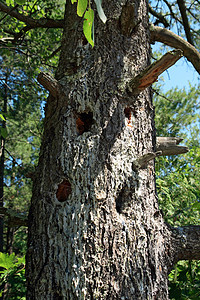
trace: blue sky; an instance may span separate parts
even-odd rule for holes
[[[199,80],[197,71],[194,68],[192,64],[188,62],[185,58],[181,58],[176,64],[163,73],[163,77],[165,81],[164,89],[166,91],[172,88],[177,86],[180,88],[186,88],[186,91],[189,87],[189,81],[192,85],[197,84],[198,84]]]
[[[182,57],[179,61],[175,62],[177,63],[171,67],[160,76],[160,80],[158,77],[158,82],[160,81],[163,76],[164,82],[164,87],[163,85],[164,92],[165,92],[170,89],[175,87],[178,86],[178,88],[183,88],[185,87],[187,91],[189,88],[189,82],[193,85],[200,83],[200,77],[197,72],[194,68],[192,64],[190,62],[189,63],[185,57]],[[161,44],[160,43],[156,43],[152,48],[153,51],[159,48]],[[165,52],[169,51],[172,48],[168,48]]]
[[[164,77],[165,83],[164,89],[163,91],[165,92],[170,89],[174,87],[178,86],[178,88],[183,88],[185,87],[187,91],[189,89],[189,85],[188,80],[193,85],[200,83],[200,77],[199,75],[190,62],[188,62],[186,58],[182,57],[176,64],[163,73],[161,76]],[[152,50],[155,51],[160,51],[160,47],[162,47],[162,51],[164,49],[163,54],[169,51],[174,49],[165,45],[156,41],[155,45],[152,45]],[[159,6],[162,10],[167,12],[169,10],[164,2],[159,2],[155,0],[151,0],[150,2],[153,7],[155,6],[155,7]],[[172,30],[174,33],[179,34],[175,25],[174,27],[169,30]],[[150,22],[155,23],[153,22],[157,19],[155,17],[151,16],[150,18]],[[200,29],[198,25],[196,25],[196,29]]]

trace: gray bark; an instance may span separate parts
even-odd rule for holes
[[[184,146],[180,146],[179,143],[184,139],[173,137],[157,137],[156,140],[156,151],[160,151],[161,153],[157,155],[160,156],[158,155],[162,156],[175,155],[186,153],[189,151],[188,147]]]
[[[28,286],[27,299],[70,299],[168,299],[167,278],[175,259],[173,230],[165,224],[157,202],[155,184],[154,161],[148,161],[140,168],[135,168],[135,160],[148,153],[155,152],[155,132],[153,118],[154,113],[150,89],[146,89],[138,95],[130,95],[126,89],[126,83],[148,65],[150,56],[148,14],[145,1],[109,1],[102,2],[108,20],[105,26],[96,16],[95,25],[95,46],[92,50],[83,37],[81,20],[76,16],[76,7],[67,2],[61,55],[56,77],[64,92],[49,96],[47,103],[43,138],[38,168],[34,178],[33,194],[29,217],[29,230],[26,273]],[[130,25],[130,18],[135,18],[138,26]]]

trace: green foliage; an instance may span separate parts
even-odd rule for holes
[[[157,189],[159,196],[159,200],[167,222],[174,226],[190,224],[198,224],[200,215],[197,209],[200,197],[200,154],[198,137],[200,133],[199,127],[197,126],[199,118],[199,105],[198,101],[199,93],[198,89],[191,87],[189,91],[175,89],[168,91],[164,98],[159,96],[155,97],[156,116],[155,119],[157,132],[157,136],[174,136],[184,138],[184,145],[187,145],[190,150],[188,154],[168,157],[162,157],[158,159],[156,164],[157,184]]]
[[[190,299],[190,300],[194,299],[195,300],[200,299],[200,262],[196,261],[188,261],[190,262],[180,261],[175,267],[169,276],[169,281],[170,285],[169,290],[170,299],[179,300],[186,300]]]
[[[15,0],[16,3],[20,5],[21,5],[25,4],[26,0]]]
[[[28,31],[23,29],[27,26],[22,21],[18,21],[10,16],[0,12],[1,23],[0,30],[0,39],[4,40],[6,38],[9,42],[1,44],[0,51],[0,61],[1,65],[0,76],[0,134],[6,139],[5,148],[4,191],[3,203],[5,207],[20,213],[20,215],[27,216],[32,192],[32,182],[29,176],[34,170],[38,160],[39,150],[43,128],[43,109],[47,93],[37,82],[37,76],[40,71],[53,73],[58,61],[62,29],[47,28],[38,28]],[[25,299],[25,275],[24,264],[18,265],[20,260],[19,256],[24,256],[26,252],[27,228],[23,227],[10,227],[10,217],[4,216],[4,249],[10,253],[14,251],[17,256],[7,254],[3,259],[13,265],[8,269],[4,268],[1,274],[1,283],[4,287],[4,299]],[[60,19],[64,18],[64,11],[65,1],[61,0],[43,1],[39,0],[37,1],[23,1],[23,5],[17,7],[18,12],[35,19],[45,18]],[[20,2],[7,1],[7,4],[13,7]],[[13,42],[14,37],[19,37],[19,39]],[[5,101],[6,103],[6,113],[5,110]]]
[[[86,0],[78,0],[77,9],[77,15],[81,17],[82,17],[84,13],[86,10],[88,3],[88,1]]]
[[[94,46],[94,41],[92,37],[92,29],[94,18],[94,11],[91,9],[90,9],[86,11],[84,16],[83,29],[84,34],[89,43],[93,46],[92,47]]]
[[[6,120],[2,114],[0,114],[0,118],[4,121]]]
[[[7,129],[2,127],[1,129],[0,127],[0,134],[5,140],[8,135]]]
[[[86,0],[78,0],[78,2],[77,7],[77,15],[81,17],[84,15],[83,26],[83,32],[87,40],[92,46],[93,48],[94,44],[94,38],[92,35],[92,29],[94,21],[94,12],[92,8],[91,10],[90,3],[89,1],[89,8],[88,5],[88,1]],[[76,2],[77,2],[76,0],[71,0],[71,2],[72,4]],[[88,6],[88,10],[87,8]]]
[[[6,3],[9,7],[10,5],[14,6],[14,2],[16,1],[12,0],[6,0]]]
[[[77,8],[77,15],[81,17],[84,15],[83,26],[83,32],[87,40],[91,45],[93,48],[94,44],[94,11],[91,7],[90,0],[89,1],[88,3],[88,0],[71,0],[72,5],[73,4],[78,1]],[[99,0],[95,0],[94,2],[95,2],[97,9],[98,14],[103,23],[105,23],[107,19],[103,10],[101,3],[103,1]]]
[[[12,56],[11,52],[18,53],[18,59],[15,59],[15,66],[23,70],[24,66],[21,61],[26,60],[26,65],[34,74],[40,72],[40,67],[42,67],[44,72],[54,70],[57,65],[59,52],[58,50],[61,44],[61,40],[62,28],[36,28],[33,30],[25,31],[26,25],[24,22],[16,20],[12,17],[1,12],[0,13],[0,18],[2,18],[0,29],[0,39],[7,39],[11,43],[5,43],[5,45],[1,47],[0,56],[3,52],[7,57],[7,61],[11,60],[10,55]],[[17,11],[25,16],[29,16],[34,19],[39,19],[43,18],[52,19],[64,19],[65,0],[59,0],[45,1],[39,0],[37,1],[26,1],[24,4],[17,7]],[[11,5],[14,6],[14,1],[9,0]],[[17,38],[17,34],[20,37],[14,42],[12,41]]]
[[[1,287],[3,287],[0,293],[0,297],[1,296],[3,295],[5,300],[7,299],[11,300],[20,299],[20,300],[25,299],[25,291],[26,293],[25,284],[25,256],[21,257],[18,257],[13,253],[9,255],[5,253],[0,252],[0,269],[1,267],[0,276],[0,283]]]
[[[161,157],[156,160],[156,170],[157,180],[156,180],[159,203],[164,213],[165,220],[173,226],[180,226],[194,224],[199,224],[200,218],[200,143],[199,139],[200,131],[199,125],[200,118],[199,87],[190,87],[190,91],[174,89],[167,92],[164,97],[156,95],[154,100],[156,115],[155,120],[157,131],[157,136],[174,136],[184,138],[183,144],[188,146],[190,150],[187,154],[175,156]],[[170,299],[200,299],[200,262],[196,261],[179,261],[169,276],[169,285]],[[160,88],[157,84],[158,93],[161,93]]]

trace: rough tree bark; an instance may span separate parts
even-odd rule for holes
[[[67,1],[61,54],[56,76],[57,82],[52,83],[52,92],[47,100],[44,132],[39,163],[34,180],[33,194],[29,217],[29,230],[27,260],[27,282],[28,286],[27,299],[80,299],[168,299],[168,274],[177,259],[184,259],[184,253],[192,254],[194,242],[198,236],[199,228],[195,227],[196,237],[186,228],[174,229],[165,224],[157,202],[155,183],[154,163],[152,159],[141,165],[136,164],[145,154],[156,152],[156,143],[151,89],[147,88],[139,94],[132,94],[126,87],[130,80],[150,64],[150,37],[148,19],[147,4],[145,0],[131,1],[117,1],[110,0],[102,2],[108,20],[105,25],[96,16],[95,25],[95,48],[91,48],[83,37],[81,20],[76,15],[76,8]],[[200,258],[196,248],[195,259]]]

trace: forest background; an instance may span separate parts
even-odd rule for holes
[[[1,123],[0,180],[0,273],[1,295],[2,299],[25,299],[25,261],[27,230],[27,217],[32,191],[32,183],[31,178],[38,161],[39,151],[43,128],[44,107],[48,92],[37,83],[37,76],[41,71],[53,74],[58,62],[62,31],[60,24],[45,27],[27,25],[24,21],[11,16],[11,11],[16,11],[33,19],[63,20],[65,0],[41,1],[8,0],[0,3],[0,61],[1,65],[0,76],[0,119]],[[191,65],[186,62],[173,67],[153,85],[157,136],[182,137],[184,145],[188,147],[189,152],[183,155],[162,157],[156,159],[157,192],[160,205],[167,222],[176,226],[194,224],[200,224],[200,149],[199,145],[200,125],[199,85],[196,72],[195,78]],[[199,50],[200,46],[199,10],[200,4],[199,0],[189,1],[164,1],[149,2],[150,22],[156,25],[169,28],[190,42]],[[170,299],[200,299],[200,261],[180,261],[169,275]],[[152,45],[152,62],[169,50],[166,46],[156,45]],[[179,4],[184,2],[188,25],[187,29]],[[174,71],[178,72],[178,87],[175,80],[169,80]],[[187,79],[186,75],[189,67],[192,76]],[[179,84],[187,81],[191,82],[184,86]],[[4,7],[8,7],[8,12],[5,11]]]

